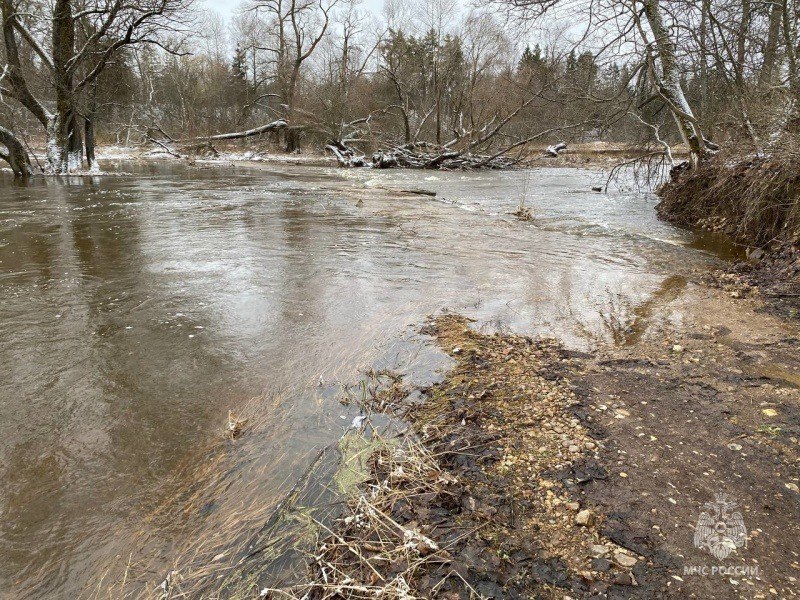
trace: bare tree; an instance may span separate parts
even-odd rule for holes
[[[54,0],[52,4],[38,6],[31,0],[2,0],[3,36],[7,76],[0,91],[26,108],[46,132],[48,164],[53,173],[67,173],[82,168],[83,159],[82,118],[79,100],[93,85],[123,47],[146,43],[163,45],[165,31],[175,31],[181,22],[182,14],[189,6],[190,0]],[[28,46],[37,56],[39,73],[29,64],[24,64],[20,57],[20,44]],[[43,94],[37,97],[33,91],[33,82],[41,77],[48,83]]]
[[[267,15],[272,34],[264,49],[271,53],[274,66],[274,79],[282,107],[282,117],[289,125],[286,129],[286,150],[290,152],[299,149],[300,128],[295,122],[298,116],[297,105],[297,97],[302,67],[314,53],[328,30],[330,24],[332,11],[340,0],[255,0],[253,9]]]

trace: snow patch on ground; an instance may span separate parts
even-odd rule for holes
[[[101,146],[96,151],[96,157],[100,160],[110,160],[114,159],[119,160],[134,159],[142,156],[142,150],[134,147],[118,146]]]
[[[283,163],[292,164],[302,163],[306,164],[333,163],[337,161],[332,157],[323,155],[303,154],[277,154],[261,153],[253,151],[246,151],[244,152],[222,152],[216,157],[198,157],[196,162],[209,163],[252,162]]]

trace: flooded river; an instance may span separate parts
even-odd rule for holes
[[[163,523],[181,521],[181,532],[223,527],[247,513],[254,529],[324,445],[339,436],[353,409],[339,405],[340,383],[353,383],[367,367],[405,350],[402,343],[430,313],[446,309],[460,311],[491,325],[560,338],[575,348],[636,338],[654,300],[680,292],[687,274],[716,260],[692,235],[657,221],[653,196],[631,192],[594,193],[590,187],[603,183],[600,173],[571,169],[540,169],[529,172],[441,173],[402,171],[342,171],[314,167],[204,168],[149,164],[116,166],[136,175],[17,184],[7,177],[0,184],[0,598],[89,596],[105,569],[124,570],[133,557],[132,540],[156,556],[152,577],[190,544]],[[258,417],[250,435],[211,457],[204,449],[220,438],[229,410],[246,410]],[[152,518],[175,495],[203,504],[199,510]],[[520,222],[510,215],[524,193],[536,219]],[[225,491],[211,502],[202,495],[206,481]],[[437,196],[402,192],[423,189]]]

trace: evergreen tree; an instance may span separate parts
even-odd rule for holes
[[[231,84],[228,97],[231,105],[235,111],[239,110],[239,115],[237,119],[238,124],[243,123],[248,117],[250,110],[248,106],[250,100],[249,85],[247,74],[247,58],[245,50],[238,44],[237,44],[230,68],[230,74]]]

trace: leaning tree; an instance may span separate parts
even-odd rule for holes
[[[47,169],[56,174],[70,173],[83,168],[84,145],[82,132],[85,128],[86,116],[82,110],[82,100],[123,48],[140,44],[155,44],[169,50],[166,41],[170,35],[183,30],[192,0],[54,0],[47,2],[40,0],[0,0],[4,62],[0,84],[0,91],[4,101],[12,101],[24,107],[40,126],[46,139]],[[0,157],[6,159],[17,177],[31,175],[30,160],[17,132],[13,128],[0,130],[0,141],[7,149]]]

